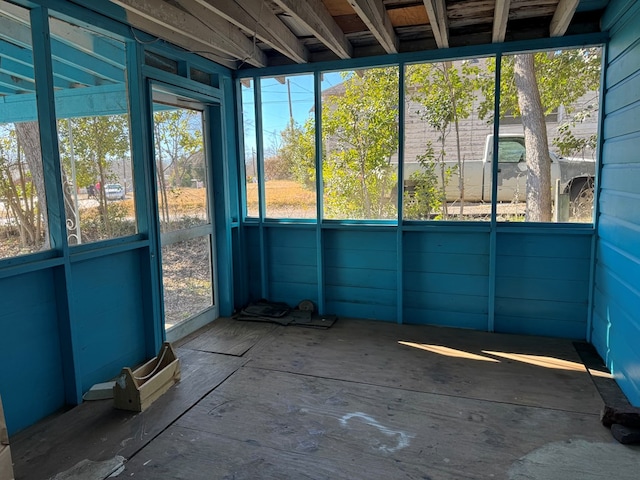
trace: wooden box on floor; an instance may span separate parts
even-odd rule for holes
[[[9,444],[8,432],[4,415],[1,398],[0,399],[0,480],[14,480],[13,467]]]
[[[114,387],[114,404],[115,408],[142,412],[180,379],[180,366],[179,361],[170,343],[164,342],[158,355],[134,371],[127,367],[123,369]]]

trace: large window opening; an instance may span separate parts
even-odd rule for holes
[[[388,67],[325,74],[322,83],[322,138],[323,218],[338,220],[371,220],[394,219],[397,215],[397,194],[398,110],[399,76],[397,67]]]
[[[250,81],[243,81],[242,93],[245,133],[245,166],[248,216],[275,218],[313,218],[313,189],[320,185],[322,204],[319,220],[372,221],[486,221],[519,222],[593,223],[601,60],[601,47],[584,47],[511,55],[405,64],[401,72],[396,66],[321,73],[319,100],[314,103],[312,75],[258,78],[259,95],[255,95]],[[303,87],[305,109],[300,116],[294,114],[291,86]],[[399,106],[399,74],[403,75],[403,105]],[[501,62],[500,85],[496,85],[497,57]],[[263,190],[266,208],[261,212],[257,203]],[[261,137],[255,134],[256,115],[262,126]],[[402,219],[398,219],[398,202],[402,202]],[[499,122],[498,137],[494,139],[495,123]],[[496,112],[496,90],[501,96]],[[279,199],[286,198],[289,204],[284,208]],[[315,144],[316,137],[323,141],[318,149]],[[403,128],[398,123],[402,107]],[[285,183],[296,191],[281,188]],[[260,98],[260,105],[255,105],[254,98]],[[255,145],[259,138],[262,150]]]
[[[512,121],[500,124],[497,177],[498,221],[591,223],[593,218],[597,131],[599,114],[601,48],[586,48],[555,50],[504,56],[502,60],[502,81],[500,87],[500,118],[509,117]],[[488,81],[485,86],[488,97],[492,98],[493,87]]]
[[[50,27],[52,38],[51,46],[54,76],[61,85],[55,89],[56,106],[66,221],[67,238],[70,245],[93,242],[135,234],[137,230],[134,201],[134,180],[132,171],[127,86],[126,81],[126,50],[123,42],[55,18],[50,18]]]
[[[406,65],[405,69],[404,174],[404,220],[489,220],[491,216],[491,175],[490,164],[485,161],[487,141],[493,132],[493,123],[483,118],[480,111],[484,98],[480,92],[479,74],[486,69],[487,58]]]
[[[0,39],[0,63],[2,67],[2,81],[0,87],[0,259],[39,251],[50,247],[45,187],[36,104],[36,88],[34,76],[29,11],[0,0],[0,29],[4,32]]]

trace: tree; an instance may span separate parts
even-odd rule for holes
[[[431,142],[427,142],[427,148],[425,153],[417,157],[421,169],[415,171],[411,174],[407,183],[410,188],[404,192],[404,214],[405,218],[416,220],[427,220],[442,206],[442,190],[439,186],[438,177],[436,170],[438,163],[435,159],[433,147]]]
[[[365,70],[357,75],[350,72],[343,73],[343,94],[325,95],[322,113],[323,161],[323,174],[326,216],[332,218],[354,218],[369,219],[394,217],[396,210],[396,200],[391,193],[397,182],[397,173],[390,161],[398,146],[398,69],[390,67]]]
[[[20,247],[23,248],[37,245],[42,237],[43,231],[41,221],[43,217],[40,213],[32,175],[18,140],[15,125],[2,125],[0,132],[0,197],[7,216],[7,220],[11,220],[17,227],[20,239]],[[11,233],[7,228],[7,236]]]
[[[100,218],[104,235],[111,236],[112,231],[104,186],[116,177],[111,168],[111,161],[130,155],[128,120],[126,115],[103,116],[81,117],[59,121],[58,126],[60,141],[60,153],[63,166],[63,178],[65,197],[68,197],[73,190],[81,186],[86,187],[97,182],[102,186],[97,192],[99,203]],[[70,164],[73,160],[75,169],[75,181],[78,185],[74,185],[68,179],[72,169]],[[68,223],[75,210],[74,202],[66,201],[73,210],[67,213]]]
[[[551,221],[551,166],[544,113],[536,80],[533,54],[521,54],[514,57],[514,79],[517,90],[518,104],[523,123],[526,152],[526,160],[528,171],[526,185],[526,200],[527,208],[525,220],[546,222]]]
[[[289,123],[285,129],[281,132],[282,142],[278,154],[292,178],[304,185],[307,189],[315,190],[316,171],[315,166],[315,123],[313,119],[308,119],[302,127],[293,123]]]
[[[545,178],[550,178],[550,161],[548,157],[549,148],[544,117],[563,106],[567,115],[574,113],[573,106],[577,100],[590,91],[598,91],[599,87],[601,62],[601,48],[582,48],[502,57],[500,93],[500,118],[509,113],[522,117],[527,153],[527,220],[547,221],[551,219],[551,187]],[[493,118],[495,60],[489,60],[487,70],[480,84],[485,96],[479,111],[481,118]],[[565,125],[564,130],[565,141],[571,138],[569,126]],[[579,142],[572,141],[574,146]]]
[[[154,111],[154,136],[158,183],[160,187],[162,220],[165,224],[170,218],[167,180],[172,187],[183,187],[191,184],[191,173],[195,172],[193,162],[197,152],[202,150],[203,141],[200,125],[195,124],[200,121],[200,113],[194,110],[181,109]]]
[[[411,92],[408,97],[422,106],[418,114],[431,127],[437,131],[440,147],[436,152],[428,144],[427,152],[431,151],[435,160],[439,166],[442,211],[445,219],[448,215],[446,196],[446,188],[449,178],[453,172],[446,167],[446,139],[453,124],[456,143],[458,182],[460,205],[459,212],[462,216],[464,209],[464,160],[461,155],[460,120],[470,117],[473,107],[475,84],[475,78],[480,70],[464,61],[459,68],[451,62],[438,62],[412,65],[407,67],[407,82]],[[424,163],[425,157],[419,159],[420,163]]]

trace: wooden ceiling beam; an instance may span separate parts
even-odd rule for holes
[[[264,0],[246,0],[240,3],[236,0],[179,0],[186,9],[190,9],[189,4],[196,3],[204,7],[245,31],[255,36],[263,42],[297,63],[307,63],[309,56],[307,49],[292,32],[271,10]]]
[[[353,50],[352,46],[321,0],[309,0],[305,1],[295,0],[274,0],[276,4],[282,8],[285,12],[307,27],[314,35],[340,58],[345,59],[351,58],[353,54]]]
[[[566,32],[578,6],[580,0],[560,0],[550,24],[550,37],[556,37],[563,36]]]
[[[193,39],[180,34],[177,30],[171,28],[165,27],[146,18],[131,12],[127,12],[127,21],[132,27],[162,39],[191,52],[194,52],[203,57],[213,61],[221,65],[231,69],[237,69],[239,63],[237,59],[219,50],[210,44],[203,42],[199,42]]]
[[[267,56],[250,39],[241,32],[239,28],[205,8],[197,5],[198,9],[189,13],[166,2],[154,0],[110,0],[126,10],[151,21],[165,28],[179,32],[183,36],[189,38],[233,57],[243,62],[249,63],[257,67],[267,67]]]
[[[447,16],[445,0],[423,0],[426,9],[428,14],[429,20],[433,33],[438,48],[448,48],[449,44],[448,21]]]
[[[399,42],[385,8],[383,2],[379,0],[348,0],[348,2],[367,26],[387,53],[397,53]]]
[[[492,37],[492,43],[499,43],[504,42],[505,39],[510,7],[511,0],[496,0],[494,14]]]

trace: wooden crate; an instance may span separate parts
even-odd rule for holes
[[[180,379],[180,366],[179,361],[170,343],[164,342],[158,355],[134,371],[127,367],[123,368],[120,376],[113,387],[114,407],[120,409],[142,412]]]
[[[13,468],[9,444],[9,439],[1,399],[0,397],[0,480],[14,480]]]

